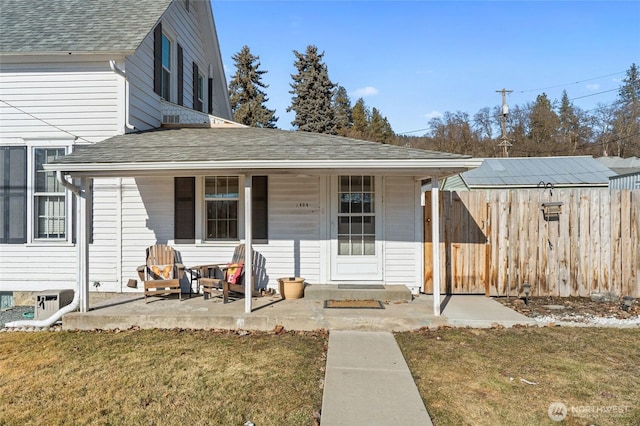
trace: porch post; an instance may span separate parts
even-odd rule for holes
[[[433,310],[434,316],[440,316],[440,274],[439,231],[439,183],[437,177],[432,177],[432,195],[431,199],[432,223],[432,246],[433,282]]]
[[[89,309],[89,249],[88,226],[88,213],[87,202],[91,195],[90,178],[82,178],[80,187],[84,190],[77,196],[76,215],[77,219],[76,230],[76,241],[78,253],[78,273],[79,305],[80,312],[87,312]]]
[[[245,313],[251,313],[252,309],[252,296],[254,285],[253,273],[252,230],[252,175],[245,175],[244,186],[244,197],[245,245],[245,272],[244,277],[245,285]]]

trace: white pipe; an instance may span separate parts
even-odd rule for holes
[[[77,186],[66,180],[66,179],[62,174],[60,170],[56,171],[56,177],[58,181],[62,184],[62,186],[69,190],[74,194],[79,197],[81,196],[81,188]]]
[[[79,305],[79,291],[74,291],[74,297],[71,303],[58,311],[48,318],[43,320],[20,320],[7,323],[3,326],[8,327],[49,327],[62,318],[62,316],[77,309]]]
[[[118,67],[117,66],[115,60],[110,60],[109,63],[111,70],[118,75],[124,78],[125,82],[125,126],[131,130],[135,130],[135,126],[132,125],[129,120],[130,119],[129,114],[129,97],[130,99],[129,90],[129,84],[127,76],[125,71]]]
[[[74,291],[74,297],[71,303],[58,311],[45,320],[20,320],[6,323],[4,327],[49,327],[56,322],[61,319],[63,315],[76,310],[79,306],[80,302],[80,295],[82,280],[78,279],[78,289]],[[56,171],[56,176],[58,180],[64,187],[72,192],[78,197],[82,196],[81,188],[73,184],[65,179],[61,171]]]

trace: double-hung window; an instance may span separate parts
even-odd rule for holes
[[[67,214],[66,209],[66,193],[65,189],[58,181],[54,172],[44,170],[43,165],[48,163],[65,154],[65,148],[34,148],[34,174],[33,197],[34,227],[33,233],[34,239],[45,239],[49,240],[54,239],[63,240],[67,238],[66,230],[67,226],[66,219]]]
[[[238,240],[238,222],[240,194],[239,193],[239,180],[237,176],[214,176],[212,177],[205,177],[205,194],[204,199],[205,203],[206,219],[205,234],[207,240]]]
[[[242,211],[245,200],[240,190],[244,183],[242,178],[238,176],[209,176],[205,177],[175,177],[174,182],[174,206],[175,218],[174,239],[184,242],[196,240],[211,241],[236,241],[240,239],[245,225]],[[252,176],[252,234],[254,242],[261,243],[266,243],[268,239],[268,176]]]
[[[162,40],[161,44],[162,52],[162,61],[161,63],[162,67],[161,80],[161,95],[165,100],[169,101],[171,94],[171,83],[170,85],[172,65],[171,67],[171,42],[169,38],[162,32]]]
[[[202,74],[198,73],[197,84],[197,93],[199,110],[203,109],[202,108],[204,97],[204,77]]]

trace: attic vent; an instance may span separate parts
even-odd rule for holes
[[[180,123],[180,116],[177,114],[172,114],[168,115],[167,114],[163,115],[163,123],[168,124],[176,124]]]

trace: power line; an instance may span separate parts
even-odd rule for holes
[[[33,118],[34,119],[39,121],[60,131],[72,136],[78,140],[81,140],[93,144],[94,142],[88,140],[78,136],[60,127],[48,122],[47,121],[36,116],[4,100],[0,99],[0,103],[1,102]]]
[[[569,101],[572,101],[594,96],[615,91],[619,91],[623,86],[619,86],[619,87],[612,89],[607,90],[593,93],[569,99]],[[402,132],[396,133],[398,135],[403,135],[407,134],[414,133],[431,130],[431,128],[424,128],[420,129]],[[525,108],[516,105],[517,111],[520,112],[525,112],[531,110],[531,107]],[[580,109],[584,112],[589,112],[595,110],[599,108],[591,108],[593,109],[586,110]],[[618,101],[614,101],[609,105],[614,105],[620,102]],[[517,93],[521,93],[533,91],[532,89],[528,91],[520,91]],[[629,84],[640,84],[640,83],[632,82]],[[609,74],[612,75],[621,74],[619,73]],[[543,89],[537,89],[535,90],[545,90]],[[588,80],[582,80],[585,81],[590,81]]]
[[[612,76],[622,74],[626,71],[620,71],[622,72],[617,72],[601,76],[595,77],[574,82],[556,85],[540,88],[536,89],[532,89],[517,91],[517,93],[524,93],[537,91],[550,89],[582,83],[595,80]]]

